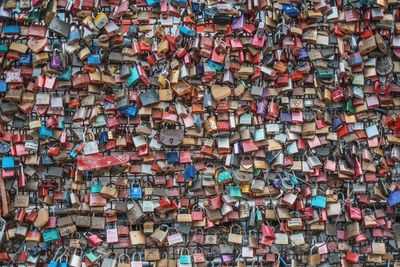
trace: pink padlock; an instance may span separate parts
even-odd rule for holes
[[[116,228],[107,229],[106,234],[106,241],[108,244],[112,244],[120,242],[119,241],[118,235],[118,231],[116,227],[117,226],[113,226]]]
[[[87,239],[89,246],[93,247],[97,247],[101,245],[104,241],[98,236],[89,232],[87,232],[83,234]]]

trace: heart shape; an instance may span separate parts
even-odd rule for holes
[[[227,86],[214,85],[211,89],[211,93],[215,100],[221,100],[230,96],[231,92],[231,89]]]
[[[48,43],[48,39],[46,38],[42,39],[29,39],[27,43],[28,47],[34,52],[37,53],[41,52]]]

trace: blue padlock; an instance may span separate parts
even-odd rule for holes
[[[138,180],[134,179],[133,181],[132,179],[133,185],[132,182],[130,188],[129,193],[129,197],[132,199],[142,199],[143,192]]]
[[[17,25],[7,25],[3,27],[3,34],[6,35],[19,35],[20,33],[20,27]]]
[[[101,63],[101,59],[99,54],[91,54],[87,59],[87,63],[90,65],[96,66],[100,64]]]
[[[199,114],[195,114],[194,117],[194,124],[196,128],[201,129],[202,129],[202,119],[200,115]]]
[[[69,35],[67,43],[70,45],[71,45],[80,40],[81,37],[80,30],[77,28],[70,30],[70,35]]]
[[[311,203],[312,207],[315,208],[322,208],[322,209],[326,208],[326,197],[322,196],[316,196],[312,198]]]
[[[109,134],[105,131],[104,131],[100,133],[99,138],[99,144],[107,144],[109,140],[108,135]]]
[[[18,64],[23,65],[31,65],[32,59],[32,55],[30,54],[26,54],[28,55],[24,55],[20,56],[19,61],[18,59]]]
[[[8,90],[8,85],[5,81],[1,80],[0,83],[0,93],[6,93]]]
[[[9,143],[1,142],[0,143],[0,152],[1,154],[5,154],[9,152],[11,149],[11,145]]]
[[[84,173],[84,177],[85,181],[92,181],[93,177],[93,171],[85,171]]]
[[[14,169],[15,165],[14,157],[12,156],[4,156],[2,159],[2,168],[5,169]]]
[[[296,6],[292,5],[284,5],[282,11],[287,15],[291,17],[298,17],[300,15],[300,11],[299,10]]]
[[[339,117],[335,117],[334,119],[333,117],[332,124],[333,130],[337,131],[343,124],[343,122]]]
[[[185,181],[192,179],[194,179],[196,175],[196,171],[194,165],[190,165],[186,167],[184,171],[184,177]]]
[[[191,37],[196,37],[197,34],[196,31],[193,30],[185,26],[180,26],[179,29],[180,34],[184,36]]]
[[[138,113],[138,109],[135,105],[131,105],[120,109],[121,113],[121,114],[126,115],[130,117],[135,117]]]
[[[178,152],[173,151],[171,152],[167,152],[166,156],[168,164],[180,163],[179,162],[179,156]]]
[[[196,3],[192,1],[191,6],[193,13],[198,16],[201,15],[202,15],[202,11],[200,3]]]

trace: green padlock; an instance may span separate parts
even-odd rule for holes
[[[41,11],[40,9],[36,9],[30,12],[29,13],[27,20],[27,23],[32,23],[38,21],[39,21],[40,13],[41,15]]]
[[[262,170],[254,168],[253,173],[254,176],[257,176],[261,174]]]
[[[8,52],[8,46],[4,44],[0,44],[0,53],[4,53]]]
[[[352,99],[348,99],[345,104],[345,108],[344,106],[346,112],[353,113],[351,114],[355,113],[355,107],[354,107]]]
[[[326,68],[328,69],[317,69],[317,77],[320,79],[333,79],[334,75],[334,70],[330,68]]]
[[[94,250],[90,250],[85,253],[85,257],[89,259],[92,263],[94,263],[98,260],[100,259],[100,255],[96,255],[93,251]]]
[[[256,208],[255,225],[257,228],[261,227],[261,226],[263,222],[263,215],[259,208],[257,206]]]
[[[59,74],[59,80],[66,81],[70,80],[72,76],[72,68],[70,68],[72,67],[68,68]]]

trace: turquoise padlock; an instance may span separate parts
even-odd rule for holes
[[[61,130],[64,130],[65,128],[65,121],[63,117],[58,117],[58,123],[57,128]]]
[[[210,60],[210,61],[207,62],[208,66],[212,69],[218,72],[222,71],[224,67],[224,65]]]
[[[90,189],[92,190],[89,192],[94,193],[100,193],[102,189],[102,187],[103,187],[101,183],[96,183],[98,184],[93,184]]]
[[[67,81],[71,79],[73,70],[72,69],[70,66],[69,68],[68,68],[59,74],[58,79],[62,81]]]
[[[131,73],[129,77],[127,79],[127,86],[130,87],[134,86],[140,79],[140,78],[137,67],[135,66],[130,69],[130,73]]]
[[[102,127],[107,125],[105,118],[105,116],[104,115],[100,115],[96,117],[96,120],[94,124],[94,127]]]
[[[70,155],[71,158],[76,158],[78,154],[77,150],[75,150],[79,147],[78,143],[77,146],[76,144],[72,150],[69,155]]]
[[[47,229],[42,232],[43,241],[46,243],[49,243],[57,241],[60,239],[60,235],[58,229],[56,228],[52,228],[54,229]]]
[[[239,120],[239,124],[242,125],[249,125],[247,126],[251,125],[252,121],[253,115],[248,113],[244,113],[246,114],[241,115]]]
[[[58,265],[58,261],[55,259],[53,259],[49,262],[48,267],[57,267]]]
[[[227,183],[231,181],[232,179],[232,175],[230,171],[228,170],[224,170],[226,171],[223,171],[219,173],[218,174],[217,178],[219,183]]]
[[[159,0],[146,0],[146,3],[150,6],[154,6],[158,4],[159,4]]]
[[[183,248],[180,253],[179,259],[179,263],[182,264],[187,264],[191,265],[191,256],[189,255],[190,253],[188,249],[187,248]],[[182,254],[185,253],[187,254]]]
[[[5,169],[14,169],[15,165],[14,157],[12,156],[6,156],[2,158],[2,168]]]
[[[322,209],[326,208],[326,197],[322,196],[316,196],[312,198],[311,203],[312,207],[315,208],[322,208]]]
[[[60,263],[61,258],[65,255],[66,256],[64,253],[65,253],[64,247],[59,247],[55,253],[53,259],[49,262],[48,267],[58,267]]]
[[[254,131],[253,140],[257,142],[260,141],[262,141],[266,139],[266,133],[264,129],[265,128],[259,128]]]
[[[58,267],[67,267],[69,266],[68,262],[69,262],[68,256],[64,254],[65,255],[62,255],[59,259],[60,262],[59,263]]]
[[[290,178],[292,182],[294,185],[298,185],[299,183],[299,182],[296,176],[292,175],[290,175]]]
[[[256,212],[255,216],[256,214],[255,226],[257,227],[261,227],[261,226],[263,222],[263,215],[261,211],[257,206],[256,208]]]
[[[41,139],[45,139],[53,136],[53,132],[50,128],[49,130],[45,125],[46,124],[42,124],[39,130],[39,138]]]
[[[241,187],[239,186],[231,186],[230,185],[229,190],[230,197],[239,198],[241,198]]]

